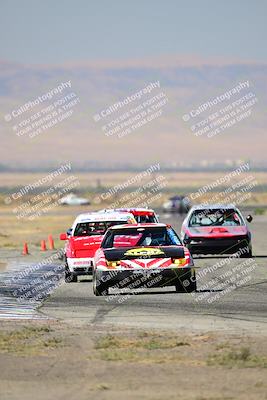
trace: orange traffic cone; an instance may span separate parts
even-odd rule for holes
[[[54,241],[52,236],[51,233],[48,237],[49,247],[50,250],[54,250],[55,249],[54,245]]]
[[[46,245],[46,244],[45,240],[41,240],[41,251],[46,251],[47,250]]]
[[[27,243],[25,241],[23,248],[22,254],[24,255],[28,255],[29,254],[28,247]]]

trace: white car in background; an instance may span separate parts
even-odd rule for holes
[[[63,197],[59,200],[59,204],[64,205],[76,206],[77,205],[89,205],[90,203],[90,201],[88,199],[79,197],[75,194],[73,193],[71,193]]]

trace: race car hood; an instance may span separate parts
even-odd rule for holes
[[[187,232],[186,233],[191,237],[210,237],[214,238],[219,237],[231,237],[235,236],[246,235],[248,232],[247,228],[244,224],[243,226],[220,226],[198,227],[191,227],[187,228]]]
[[[107,261],[113,261],[128,260],[139,259],[172,258],[185,258],[183,246],[163,246],[161,247],[124,247],[107,249],[103,249],[104,254]]]

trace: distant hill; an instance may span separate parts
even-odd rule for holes
[[[72,65],[46,66],[21,65],[0,61],[0,107],[1,163],[8,166],[40,167],[44,168],[68,160],[78,167],[93,165],[106,167],[123,164],[139,165],[152,163],[156,160],[166,164],[181,165],[202,160],[215,161],[250,159],[256,162],[266,161],[266,139],[267,65],[252,63],[190,60],[171,58],[163,60],[147,60],[132,62],[112,62],[112,61],[89,63],[80,62]],[[232,88],[242,81],[250,81],[250,88],[258,98],[258,102],[252,110],[251,116],[212,138],[197,137],[191,132],[189,123],[183,121],[182,116],[200,105]],[[73,115],[58,125],[46,130],[36,137],[31,139],[26,136],[18,137],[12,129],[13,122],[6,122],[3,117],[13,110],[47,92],[61,83],[71,80],[72,88],[62,93],[76,92],[81,102],[73,108]],[[162,108],[162,115],[122,138],[115,135],[107,137],[101,129],[101,122],[95,122],[93,116],[115,103],[139,91],[150,83],[160,81],[161,89],[154,89],[145,99],[163,91],[170,101]],[[119,113],[115,113],[111,116],[118,117],[130,108],[125,107]],[[140,105],[140,100],[131,102],[130,107]],[[33,112],[23,114],[29,117]]]

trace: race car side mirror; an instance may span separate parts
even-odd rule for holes
[[[251,215],[248,215],[246,218],[249,223],[252,222],[253,218]]]
[[[67,240],[67,234],[65,233],[61,233],[60,236],[60,240]]]

